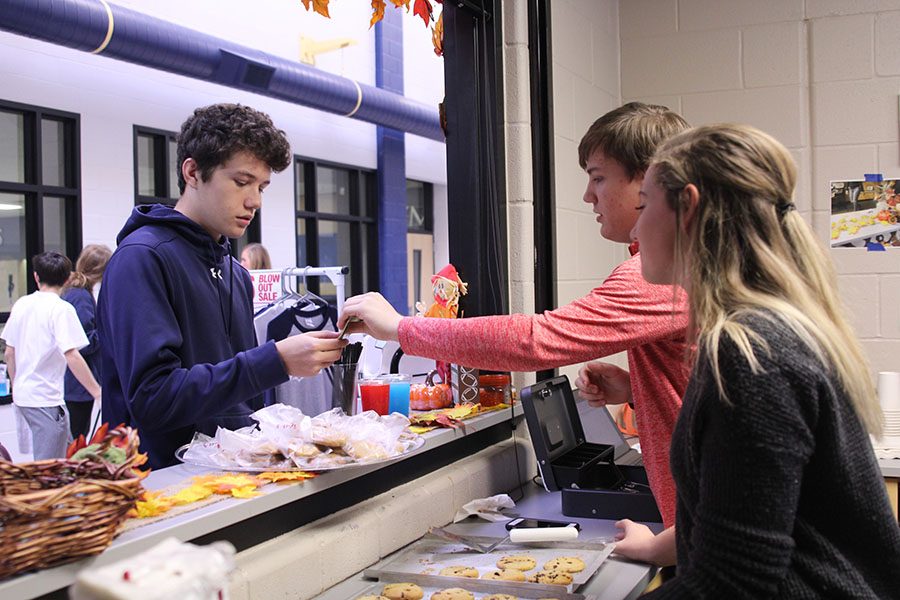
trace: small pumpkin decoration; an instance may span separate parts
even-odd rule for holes
[[[438,370],[433,370],[427,375],[425,384],[412,384],[410,391],[410,408],[414,410],[431,410],[451,407],[453,404],[453,397],[451,387],[448,383],[442,382],[438,384],[434,384],[434,377],[438,374]]]

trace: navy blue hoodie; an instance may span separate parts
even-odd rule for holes
[[[96,305],[93,295],[89,290],[78,287],[71,287],[61,297],[74,306],[79,319],[89,341],[89,345],[79,350],[79,351],[97,381],[100,382],[99,337],[96,326]],[[64,380],[65,402],[93,402],[93,398],[87,390],[77,380],[71,370],[67,368]]]
[[[252,320],[252,286],[248,272],[230,257],[228,240],[217,242],[199,225],[168,206],[159,205],[137,206],[117,238],[118,246],[106,268],[98,306],[98,322],[102,360],[102,404],[104,419],[112,425],[123,422],[137,428],[151,467],[157,468],[175,464],[174,451],[191,440],[195,431],[213,435],[218,425],[232,430],[252,423],[249,414],[262,406],[262,392],[289,379],[273,341],[257,347]]]

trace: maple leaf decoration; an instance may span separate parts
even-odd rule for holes
[[[427,28],[433,19],[433,6],[431,0],[415,0],[413,14],[422,18]],[[432,39],[435,53],[438,57],[443,55],[443,23],[441,14],[432,30]],[[307,11],[312,7],[315,12],[329,19],[328,7],[330,0],[300,0]],[[371,0],[372,15],[370,19],[370,28],[383,19],[387,0]],[[390,0],[395,8],[405,7],[409,13],[410,0]],[[433,1],[442,4],[444,0],[435,0]]]
[[[307,12],[310,8],[310,4],[312,4],[314,12],[315,12],[327,18],[330,18],[330,15],[328,11],[328,5],[330,0],[301,0]]]
[[[372,16],[370,20],[370,28],[383,19],[384,15],[385,7],[385,0],[371,0],[371,4],[373,11]]]
[[[420,16],[423,20],[426,27],[431,23],[433,9],[430,0],[415,0],[413,14]]]

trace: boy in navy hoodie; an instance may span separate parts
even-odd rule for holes
[[[197,109],[181,128],[177,147],[179,199],[174,208],[161,205],[137,206],[117,238],[118,247],[108,264],[98,304],[98,328],[101,338],[104,419],[113,424],[123,422],[138,428],[151,467],[158,468],[175,464],[174,450],[191,440],[195,430],[212,435],[218,426],[234,430],[252,423],[249,414],[262,407],[262,393],[294,376],[310,376],[337,360],[346,341],[338,340],[336,332],[315,332],[257,346],[252,320],[252,291],[249,273],[231,257],[228,239],[241,237],[258,209],[272,172],[282,172],[291,162],[289,142],[268,116],[244,105],[220,104]]]

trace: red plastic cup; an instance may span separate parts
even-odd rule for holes
[[[381,415],[389,415],[390,386],[389,381],[385,379],[371,378],[373,379],[361,379],[359,383],[360,399],[362,411],[372,410]]]

